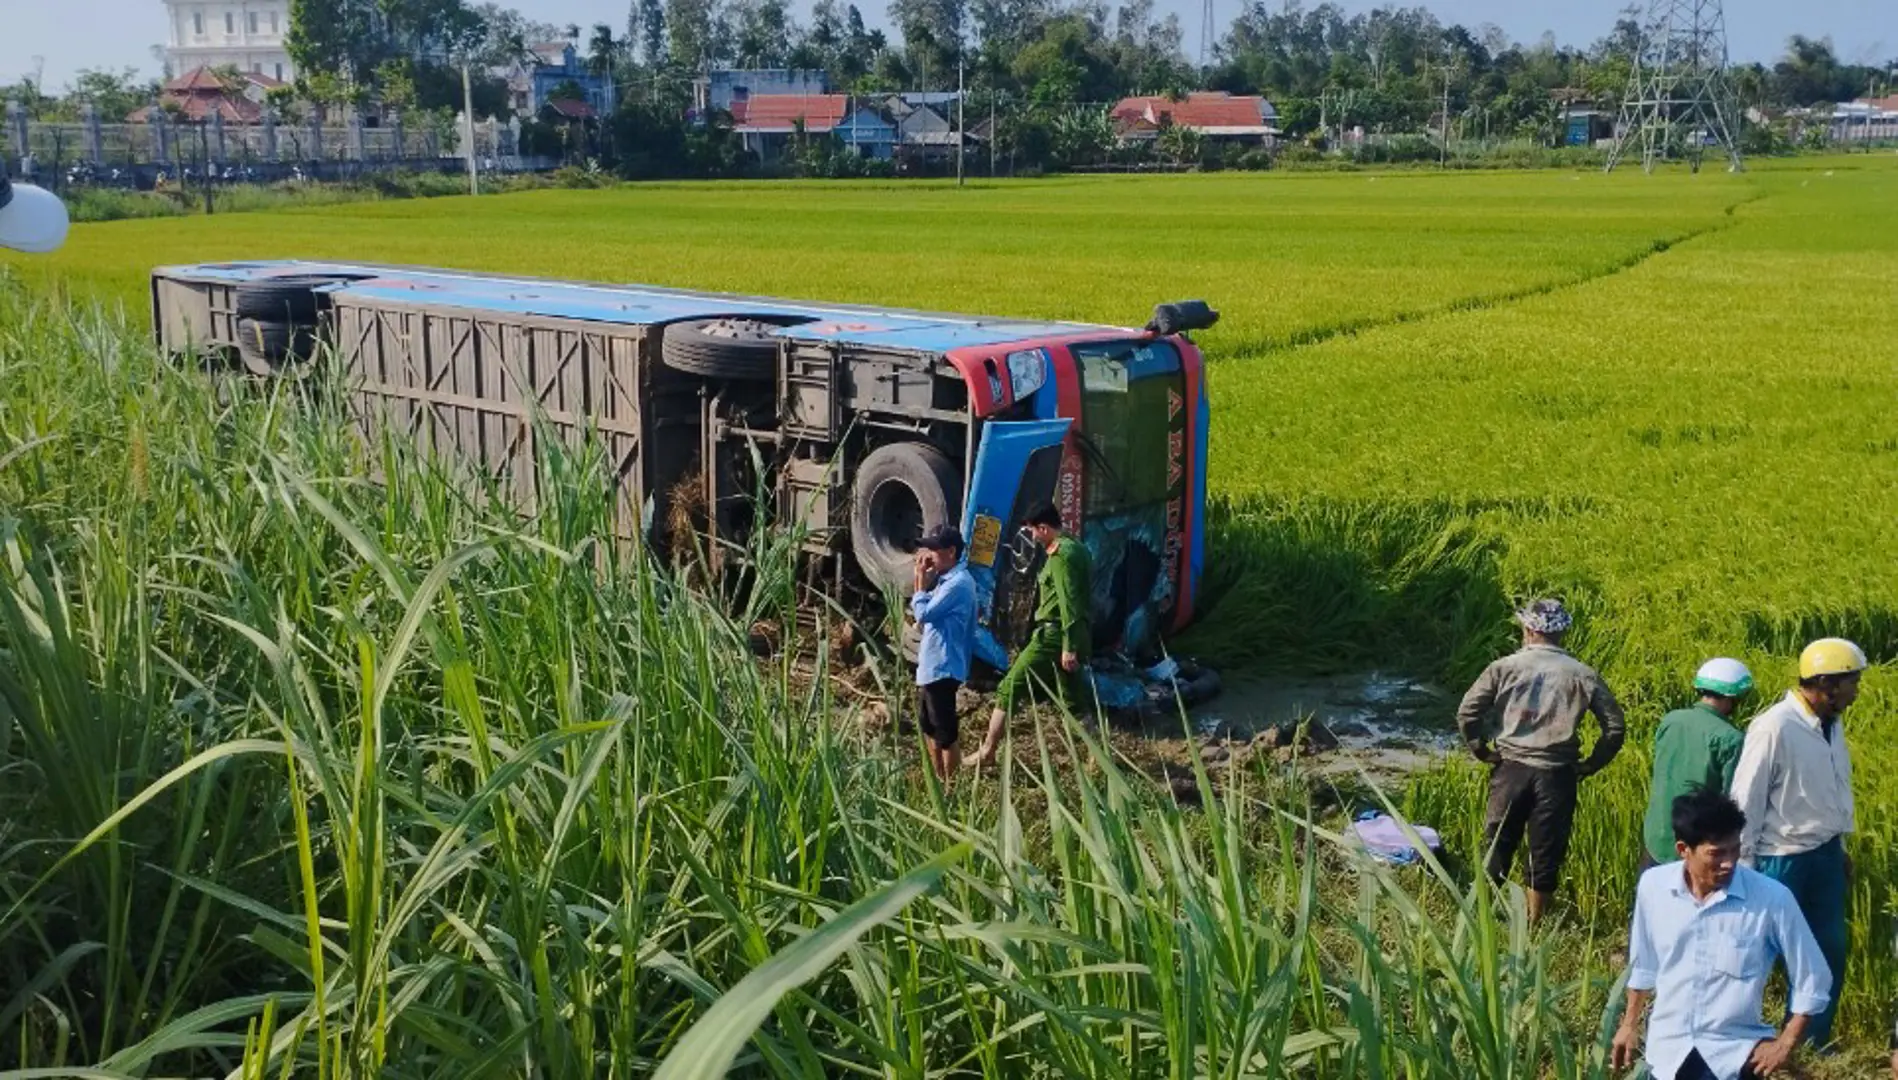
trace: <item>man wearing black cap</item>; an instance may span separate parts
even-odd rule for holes
[[[925,534],[919,541],[910,609],[922,631],[916,675],[920,701],[919,725],[926,739],[930,760],[940,780],[948,784],[959,762],[956,693],[968,677],[974,641],[977,601],[974,581],[960,563],[962,536],[953,526],[943,525]]]

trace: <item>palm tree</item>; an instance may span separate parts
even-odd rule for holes
[[[603,81],[602,113],[610,113],[614,107],[614,77],[624,45],[615,39],[612,28],[608,24],[600,23],[594,25],[589,44],[586,65],[591,74]]]

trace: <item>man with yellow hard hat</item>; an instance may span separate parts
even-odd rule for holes
[[[1856,699],[1867,656],[1853,643],[1837,637],[1811,642],[1800,655],[1798,684],[1786,697],[1754,718],[1747,729],[1730,793],[1747,818],[1741,839],[1741,860],[1790,888],[1834,977],[1830,1004],[1808,1025],[1807,1038],[1818,1047],[1828,1046],[1846,971],[1847,950],[1846,899],[1850,865],[1842,837],[1855,829],[1850,757],[1838,718]]]

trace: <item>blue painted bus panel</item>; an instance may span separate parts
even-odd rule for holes
[[[423,303],[449,308],[632,325],[648,325],[740,314],[803,316],[817,321],[777,331],[786,338],[928,353],[1080,333],[1099,333],[1105,338],[1125,337],[1134,331],[1099,325],[1028,320],[1000,320],[844,304],[804,302],[644,286],[601,285],[374,264],[291,260],[258,260],[161,267],[157,273],[185,280],[239,282],[286,274],[344,273],[370,275],[367,280],[330,285],[326,290],[338,295],[388,303]]]
[[[1006,558],[1012,537],[1007,534],[1031,457],[1039,450],[1062,443],[1072,422],[1066,418],[1053,420],[1002,422],[984,424],[965,505],[963,531],[968,552],[966,565],[976,585],[978,597],[978,625],[975,655],[1000,670],[1007,667],[1007,651],[997,639],[991,626],[998,560]]]

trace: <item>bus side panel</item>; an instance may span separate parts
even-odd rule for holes
[[[234,346],[236,341],[233,315],[234,289],[226,283],[187,280],[154,273],[152,284],[153,329],[160,346],[171,354],[183,354],[193,349]]]

